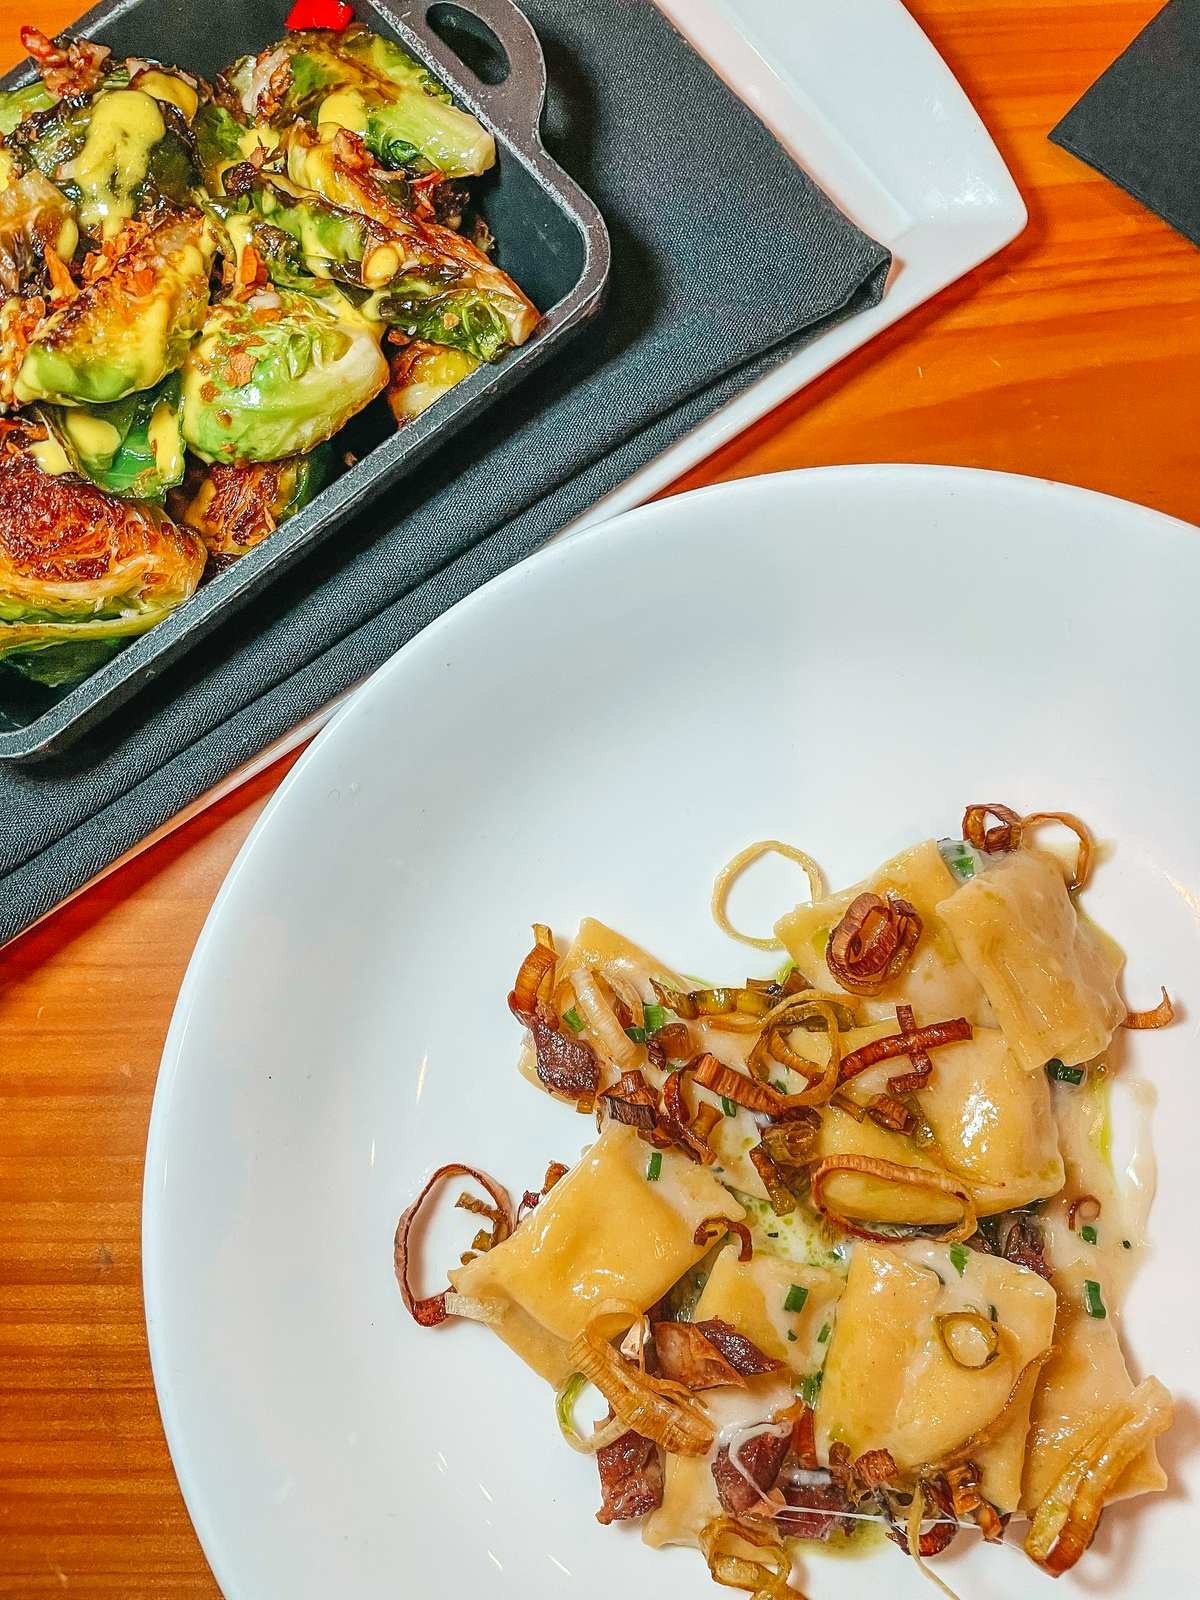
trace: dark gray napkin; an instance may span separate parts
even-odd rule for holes
[[[1200,245],[1200,0],[1171,0],[1052,131],[1049,138],[1104,174],[1190,239]]]
[[[843,216],[652,5],[624,0],[529,0],[525,7],[544,42],[551,76],[545,142],[599,203],[613,233],[614,267],[610,304],[599,324],[363,520],[343,533],[99,730],[50,762],[0,773],[0,941],[10,938],[203,791],[382,661],[451,604],[525,555],[830,322],[879,301],[890,257]]]

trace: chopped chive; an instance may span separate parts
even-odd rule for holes
[[[644,1022],[645,1030],[647,1034],[659,1031],[666,1025],[667,1012],[665,1007],[657,1004],[643,1006]]]
[[[798,1336],[793,1331],[789,1330],[787,1332],[787,1340],[790,1342],[796,1342]]]
[[[787,1094],[788,1090],[788,1086],[784,1080],[778,1078],[772,1081],[772,1086],[781,1093]]]
[[[648,1181],[654,1182],[659,1180],[662,1167],[662,1152],[654,1151],[649,1158],[646,1174]]]
[[[803,1308],[809,1296],[809,1291],[807,1287],[795,1284],[789,1287],[784,1303],[784,1309],[790,1312],[799,1313]]]
[[[818,1334],[818,1342],[822,1344],[826,1343],[829,1337],[831,1330],[831,1324],[825,1323]]]
[[[1084,1280],[1084,1302],[1087,1313],[1091,1318],[1102,1319],[1106,1318],[1107,1314],[1102,1297],[1100,1285],[1095,1280]]]
[[[723,1112],[726,1117],[736,1117],[738,1108],[733,1100],[726,1096],[721,1096],[721,1103]]]
[[[951,1263],[960,1277],[964,1275],[969,1256],[969,1252],[966,1246],[961,1244],[956,1244],[950,1247],[950,1257]]]
[[[1123,1239],[1122,1244],[1124,1249],[1128,1250],[1132,1249],[1132,1242],[1128,1239]]]
[[[789,976],[795,969],[795,963],[789,959],[783,963],[774,975],[774,982],[780,984],[785,983]]]
[[[1053,1080],[1078,1086],[1083,1082],[1086,1070],[1082,1067],[1068,1067],[1060,1060],[1055,1058],[1046,1063],[1046,1071]]]
[[[586,1024],[576,1009],[572,1007],[563,1014],[562,1020],[576,1034],[580,1033]]]
[[[1097,1231],[1094,1226],[1088,1224],[1080,1228],[1080,1237],[1087,1243],[1091,1245],[1096,1245],[1098,1241],[1098,1236]]]
[[[636,1026],[631,1026],[624,1030],[627,1036],[635,1043],[642,1044],[646,1043],[647,1031],[644,1027]]]
[[[818,1371],[803,1378],[799,1386],[800,1397],[809,1408],[814,1407],[820,1392],[823,1380],[823,1371]]]
[[[778,1239],[780,1234],[776,1231],[772,1231],[768,1230],[767,1237],[773,1239]]]
[[[999,1320],[998,1309],[994,1303],[989,1303],[989,1318],[993,1323],[997,1323]]]
[[[953,858],[952,867],[961,878],[968,880],[974,876],[975,869],[974,860],[968,855],[964,854]]]

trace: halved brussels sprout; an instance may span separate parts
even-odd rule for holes
[[[80,226],[85,232],[110,240],[128,220],[149,212],[155,203],[167,200],[178,207],[187,205],[198,177],[189,151],[187,122],[177,108],[137,88],[105,88],[89,100],[64,100],[53,108],[19,124],[7,141],[17,156],[57,184],[77,208]]]
[[[178,519],[198,531],[212,557],[225,562],[244,555],[310,502],[332,475],[332,446],[321,445],[309,455],[289,457],[279,461],[238,466],[217,463],[206,467],[193,484],[191,477],[170,503]]]
[[[223,301],[211,309],[200,340],[191,350],[183,371],[184,435],[189,446],[205,460],[241,463],[278,460],[286,456],[305,453],[334,434],[385,386],[389,372],[375,332],[362,319],[338,315],[324,304],[294,291],[267,289]]]
[[[179,527],[158,507],[116,498],[75,475],[48,476],[26,455],[14,454],[0,459],[0,661],[43,684],[60,685],[83,677],[128,641],[165,618],[195,591],[205,564],[204,544],[192,530]]]
[[[402,426],[427,410],[439,399],[478,368],[480,364],[475,357],[455,349],[415,341],[398,350],[392,361],[387,400],[397,425]]]
[[[77,296],[49,318],[28,347],[15,389],[22,404],[40,400],[70,405],[106,404],[155,385],[181,365],[207,309],[213,238],[203,218],[197,213],[166,216],[153,226],[133,222],[115,244],[111,271],[86,285]]]
[[[366,162],[356,158],[355,141],[344,135],[330,143],[298,124],[286,132],[283,142],[290,184],[309,190],[345,213],[357,212],[378,226],[363,233],[370,252],[362,257],[373,290],[387,283],[372,303],[371,313],[403,329],[411,338],[453,346],[483,361],[493,361],[510,348],[525,343],[537,327],[540,314],[520,288],[473,243],[451,229],[402,208]],[[303,198],[291,204],[304,210]]]
[[[53,251],[64,264],[72,260],[79,238],[73,207],[62,191],[34,169],[15,179],[0,194],[0,287],[6,295],[15,295],[31,284],[44,283],[46,251]]]
[[[183,481],[185,456],[180,423],[181,378],[174,372],[154,389],[133,394],[110,405],[87,408],[46,408],[45,414],[68,455],[86,475],[106,491],[124,498],[162,501],[168,490]]]
[[[495,164],[495,139],[471,114],[455,106],[444,86],[396,45],[359,27],[340,35],[318,32],[298,32],[256,56],[240,58],[225,77],[246,115],[282,128],[298,117],[328,123],[358,132],[377,159],[394,168],[417,161],[451,178],[478,175]]]

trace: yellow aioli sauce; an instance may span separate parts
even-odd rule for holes
[[[74,471],[72,464],[60,442],[52,436],[35,443],[30,447],[30,453],[42,471],[48,475],[55,476]]]
[[[368,121],[368,112],[361,94],[354,90],[336,90],[324,99],[318,111],[318,128],[331,124],[334,129],[341,128],[360,134],[365,133]]]
[[[166,130],[162,114],[152,94],[127,88],[104,93],[96,100],[85,144],[77,157],[62,168],[62,178],[74,183],[82,193],[78,216],[85,230],[99,229],[104,238],[112,237],[134,213],[134,194],[146,176],[153,147],[164,137]]]
[[[175,478],[181,474],[183,448],[177,416],[169,404],[161,400],[152,413],[148,428],[148,438],[159,472],[165,478]]]
[[[152,69],[139,74],[136,81],[136,89],[151,96],[157,101],[173,105],[180,110],[189,122],[193,119],[198,108],[199,100],[197,93],[186,81],[166,73]]]
[[[110,464],[121,444],[121,434],[112,424],[81,411],[68,412],[65,422],[67,434],[82,456],[93,461]]]

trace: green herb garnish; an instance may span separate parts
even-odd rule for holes
[[[562,1020],[574,1033],[578,1034],[583,1030],[585,1023],[576,1009],[572,1007],[563,1013]]]
[[[1080,1237],[1087,1243],[1091,1245],[1096,1245],[1098,1241],[1098,1236],[1097,1231],[1094,1226],[1087,1224],[1080,1228]]]
[[[792,1330],[788,1330],[786,1337],[789,1342],[796,1342],[797,1336]]]
[[[818,1371],[803,1378],[800,1383],[798,1391],[800,1397],[807,1406],[811,1408],[815,1407],[821,1388],[823,1380],[823,1371]]]
[[[818,1334],[818,1343],[825,1344],[830,1336],[831,1328],[831,1324],[825,1323]]]
[[[1067,1083],[1077,1086],[1083,1082],[1086,1070],[1082,1067],[1068,1067],[1060,1060],[1055,1058],[1046,1063],[1046,1070],[1051,1079],[1058,1082]]]
[[[809,1296],[809,1289],[803,1285],[792,1284],[789,1288],[784,1303],[784,1309],[790,1312],[799,1313],[803,1308]]]
[[[626,1027],[624,1031],[629,1039],[633,1042],[639,1044],[645,1044],[647,1036],[647,1031],[644,1027],[636,1026]]]
[[[737,1106],[728,1096],[721,1096],[721,1103],[723,1112],[726,1117],[735,1117],[737,1114]]]
[[[1094,1280],[1089,1280],[1084,1281],[1084,1304],[1088,1315],[1093,1318],[1104,1319],[1107,1315],[1101,1292],[1100,1285]]]
[[[650,1004],[643,1007],[645,1030],[647,1034],[656,1032],[666,1026],[667,1012],[665,1007],[657,1004]]]
[[[964,1244],[956,1244],[950,1247],[950,1259],[952,1264],[960,1277],[964,1275],[970,1253]]]
[[[660,1178],[662,1166],[662,1152],[656,1151],[651,1154],[648,1162],[646,1175],[648,1181],[655,1182]]]

